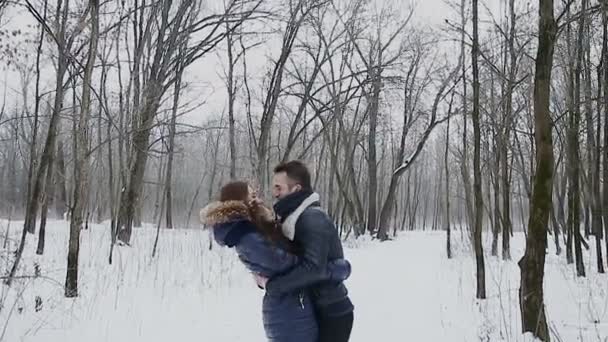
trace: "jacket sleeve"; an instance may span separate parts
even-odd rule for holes
[[[346,280],[350,277],[352,270],[351,264],[348,260],[340,258],[342,259],[336,259],[329,262],[328,263],[329,282],[342,282]]]
[[[251,233],[244,236],[236,248],[239,258],[251,272],[257,273],[265,277],[271,277],[284,272],[291,268],[298,263],[298,257],[271,243],[258,233]]]
[[[327,268],[327,259],[329,247],[329,234],[332,224],[326,216],[309,213],[304,213],[299,217],[297,236],[303,252],[299,262],[296,266],[286,273],[270,278],[266,285],[266,291],[269,293],[288,293],[305,288],[328,279],[329,275]]]

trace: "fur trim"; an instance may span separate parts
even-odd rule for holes
[[[200,219],[203,224],[208,225],[214,225],[229,222],[238,219],[250,219],[249,211],[247,205],[242,201],[227,201],[223,202],[214,202],[209,204],[200,211]]]

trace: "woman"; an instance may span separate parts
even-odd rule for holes
[[[271,212],[256,199],[255,193],[246,182],[231,182],[221,189],[219,201],[210,204],[201,211],[201,221],[213,227],[214,237],[218,244],[235,249],[240,259],[250,271],[269,278],[287,271],[299,262],[297,247],[283,235]],[[284,295],[265,295],[263,301],[263,315],[264,327],[268,340],[274,342],[316,342],[318,333],[317,323],[310,295],[306,290],[296,293]],[[327,281],[342,281],[347,279],[350,274],[350,264],[344,258],[328,263]]]

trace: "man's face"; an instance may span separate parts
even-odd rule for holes
[[[301,185],[297,184],[295,181],[288,177],[285,172],[274,173],[273,180],[273,197],[278,200],[290,194],[301,190]]]

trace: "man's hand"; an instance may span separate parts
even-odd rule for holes
[[[254,274],[254,277],[258,286],[263,289],[265,289],[266,285],[268,281],[268,278],[263,277],[258,274]]]

